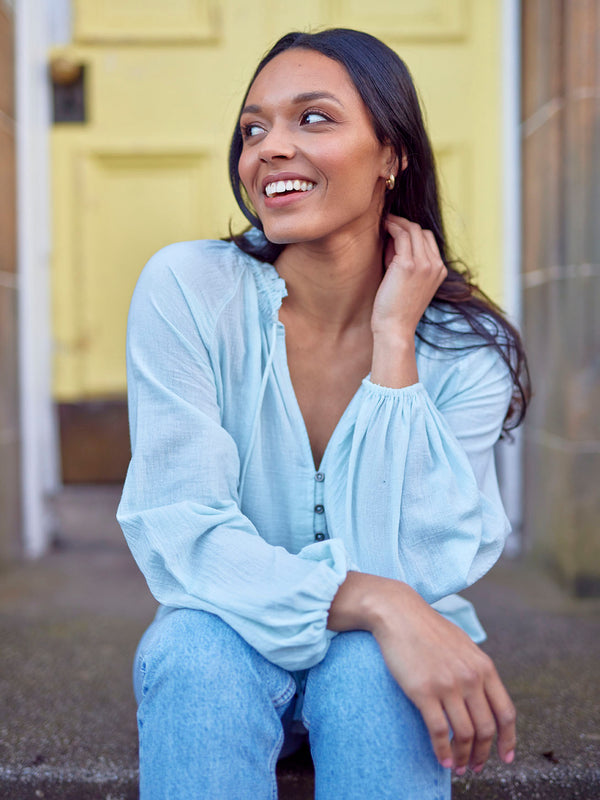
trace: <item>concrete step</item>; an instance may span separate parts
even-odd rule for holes
[[[80,487],[67,489],[56,499],[57,547],[42,561],[3,567],[0,577],[0,797],[12,800],[132,800],[137,797],[137,753],[135,707],[130,684],[130,670],[135,644],[154,612],[154,603],[124,545],[113,515],[119,494],[116,487]],[[569,599],[547,575],[517,561],[503,563],[467,593],[477,606],[490,637],[486,648],[495,660],[519,711],[519,747],[517,761],[508,767],[493,759],[481,775],[454,780],[454,800],[593,800],[600,797],[600,601]],[[280,799],[308,800],[313,794],[312,766],[306,751],[279,764]]]

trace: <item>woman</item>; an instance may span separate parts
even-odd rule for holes
[[[141,798],[276,798],[275,765],[285,738],[287,751],[308,729],[318,798],[448,798],[451,771],[482,770],[496,732],[501,759],[512,762],[515,743],[514,708],[491,662],[472,641],[484,637],[470,605],[452,594],[478,579],[499,556],[508,529],[495,478],[492,448],[507,421],[524,413],[523,356],[517,334],[448,259],[440,215],[433,160],[410,75],[396,54],[368,34],[339,29],[283,37],[260,63],[246,95],[230,151],[232,188],[253,229],[231,242],[187,242],[163,249],[146,265],[132,301],[128,338],[129,399],[133,456],[118,514],[125,536],[161,608],[137,650],[135,673],[140,739]]]

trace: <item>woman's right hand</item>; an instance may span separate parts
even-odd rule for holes
[[[468,765],[478,773],[488,759],[494,737],[497,732],[499,757],[507,763],[513,762],[516,739],[515,709],[499,677],[492,661],[459,627],[447,620],[434,610],[409,586],[398,581],[351,571],[335,596],[330,611],[328,627],[337,631],[357,629],[368,630],[375,636],[390,671],[404,692],[420,710],[430,735],[435,754],[442,766],[455,769],[462,775]]]

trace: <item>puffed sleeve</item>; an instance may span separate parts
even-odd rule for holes
[[[511,381],[505,364],[493,348],[481,347],[448,361],[433,362],[430,370],[445,373],[434,401],[422,382],[402,389],[385,388],[364,379],[357,416],[345,433],[345,448],[338,449],[349,465],[342,478],[338,468],[329,470],[336,480],[329,484],[330,506],[340,511],[332,517],[332,535],[343,539],[349,554],[362,571],[406,581],[431,603],[461,590],[481,577],[498,558],[510,528],[499,495],[492,448],[499,436],[511,396]]]
[[[201,609],[217,614],[269,660],[289,670],[305,669],[323,659],[333,633],[326,628],[329,606],[348,569],[347,556],[340,541],[323,542],[306,548],[296,556],[263,540],[239,507],[238,488],[240,464],[236,443],[222,426],[211,356],[180,284],[161,252],[146,266],[132,299],[128,327],[127,358],[132,456],[117,516],[130,548],[156,599],[165,606]]]

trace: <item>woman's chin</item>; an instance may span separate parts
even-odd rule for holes
[[[296,229],[283,229],[279,227],[263,225],[263,231],[266,237],[271,243],[279,245],[286,245],[309,241],[316,237]]]

